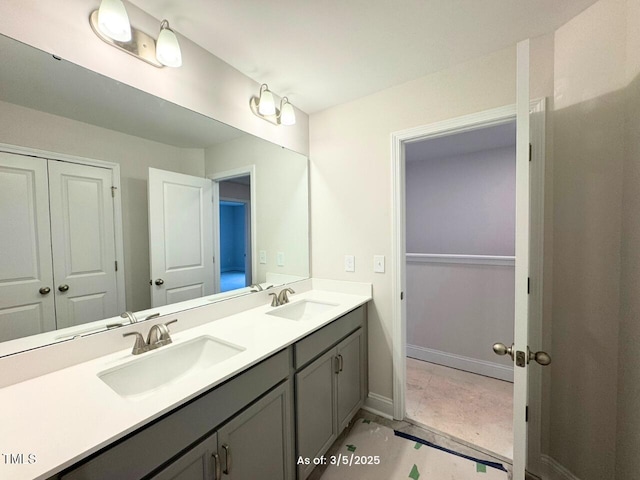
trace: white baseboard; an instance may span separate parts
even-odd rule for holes
[[[548,455],[542,454],[540,459],[545,471],[545,480],[581,480],[576,476],[566,468],[554,459]]]
[[[393,420],[393,414],[394,410],[393,405],[393,401],[386,397],[370,392],[365,400],[364,404],[362,408],[367,411],[374,414],[388,419]]]
[[[500,364],[444,352],[415,345],[406,345],[407,356],[413,358],[482,375],[506,381],[513,382],[513,367],[505,366]]]

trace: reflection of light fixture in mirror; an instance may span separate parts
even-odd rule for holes
[[[180,67],[182,64],[182,57],[180,47],[176,36],[169,26],[169,22],[166,20],[162,20],[160,28],[160,32],[156,44],[156,57],[159,62],[166,66],[173,67]]]
[[[253,113],[257,116],[276,125],[283,125],[287,126],[294,125],[296,121],[295,114],[292,104],[289,102],[287,97],[282,98],[280,109],[276,108],[273,95],[266,84],[262,84],[260,88],[260,94],[259,98],[253,96],[250,101],[250,106]]]
[[[167,20],[162,21],[160,27],[160,33],[157,41],[151,36],[130,26],[127,14],[121,0],[103,0],[99,9],[92,12],[90,16],[90,25],[98,37],[106,43],[161,69],[163,66],[178,67],[182,64],[181,51],[175,34],[170,28]],[[125,36],[115,37],[111,32],[125,33],[123,17],[129,30],[129,39],[122,40]],[[110,23],[103,19],[112,19],[117,17],[113,12],[120,11],[120,23]],[[107,16],[103,18],[103,12],[108,12]]]
[[[114,40],[122,42],[127,42],[131,40],[131,28],[128,16],[125,7],[121,0],[102,0],[98,12],[98,26],[101,32]]]

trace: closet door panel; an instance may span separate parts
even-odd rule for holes
[[[111,190],[112,180],[110,170],[102,168],[56,161],[49,161],[52,242],[54,255],[54,273],[58,329],[118,315],[115,261],[114,210]]]
[[[49,215],[49,198],[47,174],[47,161],[43,159],[0,152],[0,342],[56,329],[55,320]]]

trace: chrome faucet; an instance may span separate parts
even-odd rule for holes
[[[272,307],[275,307],[283,305],[289,302],[288,293],[294,294],[296,292],[290,288],[286,288],[281,290],[279,294],[273,293],[268,294],[273,296],[271,304]]]
[[[259,284],[252,284],[251,286],[250,284],[251,292],[253,293],[257,292],[262,291],[264,290],[262,286]]]
[[[137,319],[134,314],[134,313],[130,311],[126,311],[119,316],[122,318],[128,318],[131,324],[136,323],[137,323]]]
[[[123,334],[123,337],[131,336],[135,336],[136,338],[132,352],[133,355],[137,355],[160,347],[172,343],[168,326],[178,321],[177,318],[165,324],[161,323],[152,326],[149,331],[146,342],[140,332],[131,332]]]

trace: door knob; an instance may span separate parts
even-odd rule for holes
[[[531,352],[528,348],[528,359],[527,364],[532,360],[536,361],[539,365],[546,366],[551,363],[551,358],[549,354],[543,351],[535,352]]]
[[[68,291],[70,287],[66,284],[63,284],[59,286],[58,289],[60,292],[64,292]]]
[[[42,287],[39,289],[39,293],[43,295],[45,295],[49,294],[51,290],[50,287]]]
[[[156,279],[154,283],[156,284],[154,285],[160,286],[164,284],[164,280],[160,278],[158,279]]]
[[[513,361],[514,357],[513,344],[509,347],[507,347],[502,343],[495,343],[493,346],[493,351],[498,355],[502,356],[508,354],[511,358]]]

